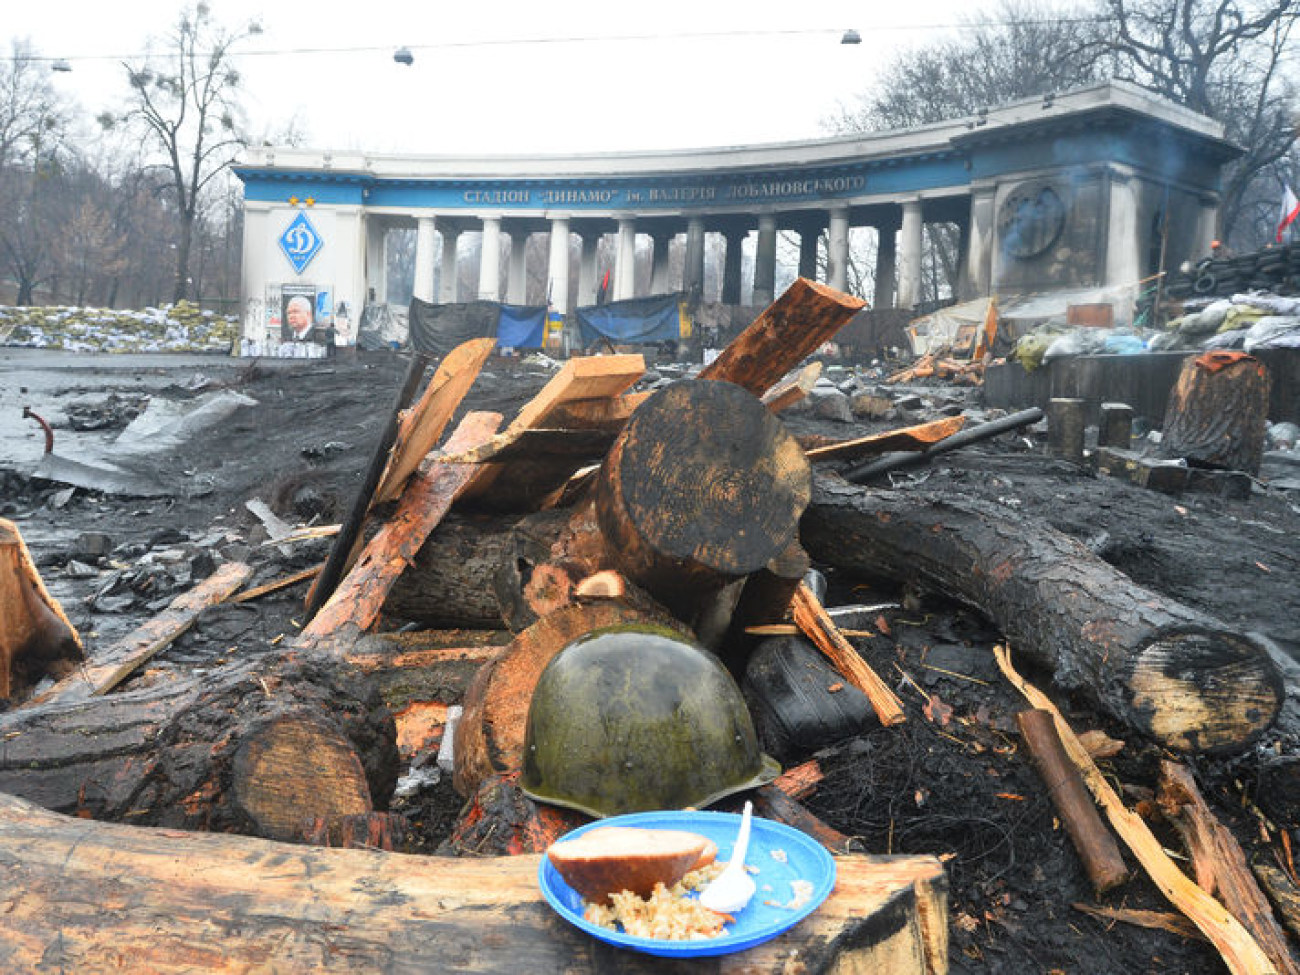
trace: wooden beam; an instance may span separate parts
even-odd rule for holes
[[[4,882],[0,934],[7,971],[38,971],[55,959],[67,970],[230,973],[253,971],[348,973],[371,971],[513,975],[521,971],[658,975],[684,970],[678,962],[606,946],[563,920],[542,898],[537,881],[540,856],[435,858],[381,852],[303,846],[232,835],[131,827],[64,817],[11,797],[0,797],[0,877]],[[792,957],[804,972],[880,971],[898,975],[942,975],[947,972],[945,879],[942,864],[930,856],[876,858],[859,855],[838,857],[835,891],[814,913],[786,934],[749,950],[708,960],[707,970],[718,975],[773,975],[790,971]]]
[[[177,597],[165,610],[97,656],[93,662],[80,668],[28,703],[32,705],[84,700],[89,697],[106,694],[124,681],[148,661],[191,627],[203,609],[221,603],[244,583],[252,573],[251,567],[238,561],[223,564],[203,582]]]
[[[960,431],[966,422],[966,416],[955,416],[882,433],[812,448],[805,451],[807,457],[812,461],[832,459],[851,459],[893,451],[922,451]]]
[[[854,317],[867,302],[805,278],[798,278],[778,299],[758,316],[753,323],[723,349],[717,358],[698,374],[699,379],[728,381],[740,385],[756,396],[761,396]]]

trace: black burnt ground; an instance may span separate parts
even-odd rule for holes
[[[1015,731],[1014,714],[1027,706],[995,670],[990,648],[1003,637],[976,612],[933,592],[900,591],[889,584],[830,573],[828,604],[898,601],[906,608],[881,612],[889,634],[860,642],[860,650],[903,700],[910,720],[892,729],[874,728],[821,754],[827,777],[808,806],[869,851],[949,855],[952,967],[955,972],[1211,972],[1223,969],[1210,947],[1169,934],[1099,921],[1071,907],[1096,900]],[[296,547],[287,554],[259,545],[265,533],[243,502],[261,497],[286,521],[337,520],[350,504],[407,363],[397,355],[364,355],[276,367],[224,362],[210,379],[258,400],[219,427],[155,461],[159,474],[196,488],[172,498],[143,500],[74,492],[13,473],[3,474],[3,515],[16,518],[51,589],[94,649],[138,624],[204,572],[204,559],[241,558],[254,562],[257,584],[320,561],[326,542]],[[1079,539],[1139,584],[1245,631],[1260,631],[1296,656],[1292,622],[1300,615],[1296,537],[1300,537],[1300,507],[1283,492],[1258,492],[1244,502],[1207,494],[1161,495],[1049,459],[1040,436],[1024,431],[946,455],[931,469],[896,478],[897,490],[921,480],[924,491],[970,496],[1001,505],[1033,525],[1040,519]],[[1283,828],[1300,844],[1300,820],[1276,769],[1298,753],[1294,701],[1277,729],[1246,756],[1194,762],[1203,792],[1255,860],[1271,862]],[[210,611],[136,680],[147,682],[241,658],[296,633],[305,585],[254,602]],[[1102,766],[1133,805],[1148,797],[1161,753],[1081,705],[1055,695],[1077,731],[1100,727],[1128,745]],[[465,407],[496,410],[510,417],[551,375],[517,360],[491,360]],[[782,416],[793,433],[849,438],[904,425],[953,406],[945,389],[921,390],[906,409],[867,424],[840,422],[797,411]],[[418,848],[431,851],[444,838],[460,802],[445,781],[394,806],[409,816]],[[128,408],[111,369],[78,369],[63,398],[102,398],[107,425],[120,424]],[[1154,886],[1138,875],[1104,901],[1111,906],[1168,910]],[[1251,805],[1266,806],[1272,828],[1266,845]],[[108,552],[84,551],[93,532],[107,536]],[[189,364],[175,376],[177,388],[191,387],[194,368]],[[1025,669],[1025,675],[1047,691],[1048,677]],[[1156,824],[1168,848],[1177,849],[1177,838]],[[79,410],[77,423],[96,423],[94,411]],[[55,430],[61,439],[80,435],[69,424]]]

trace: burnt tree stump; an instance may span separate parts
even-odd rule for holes
[[[636,410],[606,458],[595,487],[596,516],[613,566],[669,608],[681,620],[691,622],[712,595],[728,584],[764,567],[796,538],[799,518],[810,499],[810,467],[797,441],[755,396],[734,383],[695,379],[676,383],[657,391]]]
[[[1267,368],[1258,359],[1240,352],[1211,352],[1185,361],[1168,403],[1158,455],[1167,459],[1184,458],[1194,466],[1258,473],[1264,446],[1271,381]]]
[[[1037,520],[1012,515],[996,504],[954,496],[862,490],[834,477],[819,476],[801,527],[802,541],[813,558],[849,572],[915,582],[976,607],[1003,629],[1015,652],[1051,673],[1058,687],[1077,693],[1136,730],[1179,752],[1230,752],[1245,748],[1272,726],[1284,697],[1281,676],[1265,648],[1218,620],[1144,588],[1090,552],[1083,543]]]

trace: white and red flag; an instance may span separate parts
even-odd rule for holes
[[[1276,235],[1276,243],[1282,243],[1286,231],[1300,216],[1300,202],[1288,184],[1284,184],[1283,200]]]

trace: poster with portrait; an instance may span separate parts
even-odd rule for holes
[[[317,327],[317,310],[316,306],[317,290],[315,285],[284,284],[281,288],[281,340],[288,342],[307,342],[320,343],[324,341],[323,330]]]

